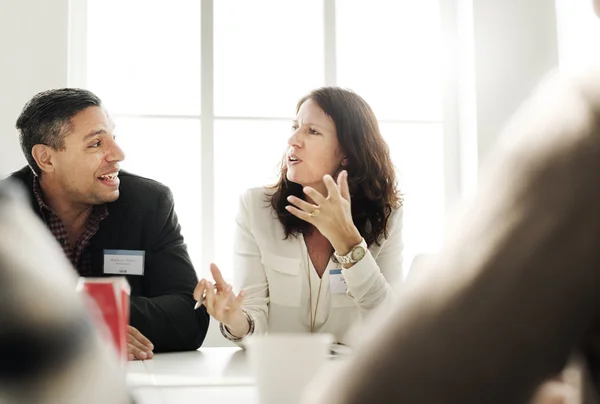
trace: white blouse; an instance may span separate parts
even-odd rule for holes
[[[364,258],[350,268],[341,270],[347,289],[346,293],[332,293],[329,270],[342,267],[330,260],[322,278],[321,294],[318,299],[320,279],[308,255],[303,236],[285,238],[284,229],[271,206],[269,197],[273,191],[262,187],[250,189],[241,196],[234,240],[234,288],[245,291],[243,309],[256,321],[254,334],[275,333],[311,333],[311,312],[314,317],[315,332],[333,334],[335,342],[348,343],[348,332],[352,326],[361,321],[365,315],[390,299],[393,286],[402,279],[402,210],[393,211],[388,224],[388,238],[383,240],[380,246],[372,245]],[[312,308],[309,300],[312,288]]]

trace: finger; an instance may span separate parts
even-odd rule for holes
[[[151,350],[141,342],[134,337],[130,334],[129,334],[127,338],[128,347],[129,346],[147,354]]]
[[[245,296],[245,291],[242,290],[235,299],[235,303],[239,306],[241,306],[244,300]]]
[[[152,343],[140,332],[135,328],[131,326],[129,326],[129,334],[131,335],[137,340],[150,349],[154,348]]]
[[[149,357],[148,356],[146,352],[142,350],[137,350],[137,348],[135,352],[134,353],[135,358],[141,360],[145,360]]]
[[[207,310],[210,314],[214,316],[215,312],[214,307],[215,307],[215,303],[216,295],[214,289],[214,288],[211,282],[207,282],[206,296],[204,304],[206,306]]]
[[[313,221],[314,217],[309,215],[309,213],[303,211],[293,206],[289,205],[288,204],[285,208],[286,210],[295,216],[309,223],[313,224],[312,220]]]
[[[339,174],[338,176],[338,180],[337,181],[341,196],[345,199],[350,202],[350,196],[348,180],[348,174],[346,170],[342,170]]]
[[[219,269],[216,264],[212,263],[211,262],[210,267],[211,273],[215,282],[218,291],[220,291],[228,286],[228,285],[225,281]]]
[[[198,282],[198,283],[194,290],[193,294],[194,298],[195,301],[200,302],[202,299],[204,295],[206,288],[206,281],[207,280],[203,279]]]
[[[134,347],[139,350],[146,353],[147,356],[149,352],[152,352],[153,347],[151,348],[143,343],[143,342],[134,337],[132,334],[127,334],[127,344],[130,346]]]
[[[336,200],[340,199],[341,195],[340,196],[340,191],[338,187],[332,177],[328,174],[323,177],[323,181],[328,191],[328,198]]]
[[[133,359],[145,360],[147,357],[146,352],[131,344],[129,344],[128,347],[128,355],[129,357],[133,356]]]
[[[207,281],[204,279],[202,279],[199,284],[196,288],[194,292],[194,297],[196,301],[196,303],[194,307],[194,310],[196,310],[202,306],[204,302],[206,293]]]
[[[308,186],[303,188],[303,192],[309,197],[313,200],[316,205],[322,205],[326,198],[313,188]]]
[[[215,309],[216,313],[220,314],[224,314],[225,311],[227,306],[228,306],[231,299],[232,295],[231,287],[229,285],[221,294],[217,296],[217,299],[215,305]]]
[[[240,291],[240,292],[237,296],[232,292],[228,307],[225,309],[232,311],[237,310],[240,306],[241,308],[245,295],[244,291]]]
[[[309,213],[313,211],[319,207],[317,206],[309,203],[295,196],[291,195],[292,196],[288,196],[287,200],[291,203],[293,204],[300,209],[304,211]]]

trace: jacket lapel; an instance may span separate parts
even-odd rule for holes
[[[104,249],[116,249],[117,245],[122,245],[121,241],[122,233],[122,227],[124,224],[124,217],[128,208],[126,204],[120,203],[117,201],[108,204],[109,215],[101,222],[98,231],[90,241],[91,245],[92,271],[93,276],[104,276],[104,271],[103,267],[104,259]]]

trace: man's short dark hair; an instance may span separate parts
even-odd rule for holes
[[[30,167],[38,175],[42,172],[32,155],[32,149],[37,143],[49,146],[56,150],[64,149],[64,139],[69,134],[71,118],[81,111],[92,106],[101,107],[101,100],[94,94],[87,90],[75,88],[63,88],[45,91],[37,94],[26,104],[17,120],[16,125],[19,135],[21,147]]]

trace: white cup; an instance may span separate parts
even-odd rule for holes
[[[248,339],[247,348],[251,370],[256,379],[260,404],[295,404],[300,402],[304,389],[326,361],[328,357],[333,338],[330,334],[272,334],[260,336],[253,336]]]

